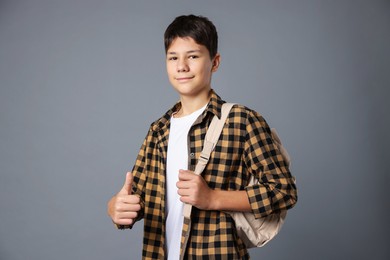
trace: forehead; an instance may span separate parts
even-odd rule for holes
[[[167,53],[175,53],[193,51],[198,51],[203,52],[208,51],[206,47],[200,44],[196,43],[194,39],[190,37],[176,37],[171,43],[167,50]]]

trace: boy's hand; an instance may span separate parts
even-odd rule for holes
[[[138,212],[141,208],[140,202],[140,198],[136,195],[132,195],[132,187],[133,177],[131,172],[127,172],[125,181],[124,185],[120,191],[113,197],[109,200],[107,207],[108,214],[112,219],[115,224],[122,225],[130,225],[134,223],[134,219],[138,216]]]
[[[209,188],[202,176],[198,175],[191,171],[187,170],[179,170],[179,180],[177,183],[178,193],[181,197],[180,199],[182,202],[190,204],[200,209],[207,210],[211,210],[213,201],[211,197],[213,194],[213,190]]]

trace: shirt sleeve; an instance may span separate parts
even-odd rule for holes
[[[297,191],[294,179],[291,174],[276,143],[272,138],[271,131],[267,123],[262,116],[252,110],[247,117],[245,144],[244,147],[243,159],[247,167],[249,173],[259,180],[258,184],[246,187],[246,190],[252,211],[256,218],[264,217],[270,214],[284,209],[288,209],[293,207],[297,201]]]

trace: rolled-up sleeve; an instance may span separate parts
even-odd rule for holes
[[[247,133],[245,139],[243,158],[249,173],[259,180],[257,184],[246,187],[246,189],[251,208],[256,218],[260,218],[281,210],[291,208],[297,203],[297,191],[294,179],[291,174],[278,147],[277,143],[273,140],[269,126],[262,116],[252,110],[248,115],[246,127]]]

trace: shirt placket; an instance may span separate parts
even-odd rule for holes
[[[190,129],[187,137],[188,157],[189,158],[188,163],[188,170],[193,171],[195,170],[195,168],[197,160],[197,149],[199,150],[198,152],[199,154],[202,148],[203,147],[196,147],[197,140],[201,138],[201,135],[197,136],[194,135],[193,130],[194,132],[194,127],[200,124],[204,119],[204,115],[201,115],[194,123]],[[191,219],[185,218],[184,219],[183,228],[182,232],[183,236],[182,238],[181,253],[180,259],[184,259],[186,250],[187,248],[188,241],[191,234]],[[205,130],[206,129],[201,129],[202,134]]]

